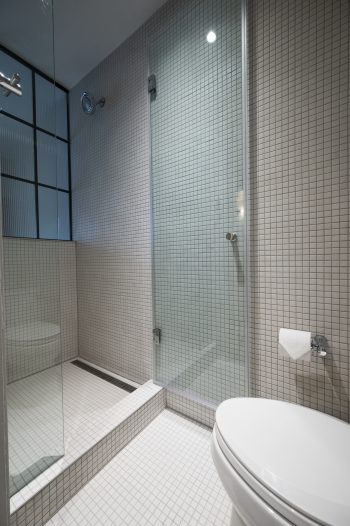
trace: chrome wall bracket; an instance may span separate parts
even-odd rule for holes
[[[311,337],[311,345],[312,355],[315,357],[319,357],[324,358],[327,356],[328,346],[328,342],[326,338],[324,336],[320,335],[316,335]]]
[[[22,90],[20,82],[20,75],[17,73],[13,74],[11,78],[8,78],[7,76],[0,72],[0,88],[2,88],[2,94],[7,97],[12,93],[18,96],[22,96]]]

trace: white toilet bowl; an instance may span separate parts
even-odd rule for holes
[[[231,526],[350,526],[350,425],[327,415],[298,405],[272,400],[248,398],[238,398],[225,401],[217,408],[215,425],[212,437],[212,456],[220,478],[232,502]]]
[[[60,326],[56,324],[42,321],[36,321],[8,327],[5,334],[8,383],[12,382],[41,371],[53,366],[61,362],[60,331]]]

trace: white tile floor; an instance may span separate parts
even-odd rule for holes
[[[62,386],[58,380],[57,368],[52,368],[10,385],[8,394],[9,402],[10,456],[10,474],[17,476],[36,461],[51,454],[64,452],[64,456],[36,477],[13,496],[10,502],[11,514],[20,507],[121,423],[158,392],[162,389],[149,381],[131,394],[68,362],[63,365],[64,447],[63,451],[62,430]],[[48,432],[52,428],[50,437],[47,436]],[[45,389],[49,383],[50,389]]]
[[[210,439],[211,431],[166,409],[127,446],[68,503],[47,523],[51,526],[117,526],[167,525],[200,526],[228,526],[230,522],[230,502],[221,484],[213,464],[210,453]]]
[[[60,367],[57,366],[10,384],[7,389],[9,450],[10,489],[12,493],[20,489],[42,470],[60,457],[64,451],[62,401],[62,383]]]
[[[18,490],[32,479],[27,469],[31,468],[32,473],[38,475],[38,466],[47,467],[58,457],[62,455],[71,456],[74,452],[81,453],[82,447],[88,436],[91,425],[104,418],[109,409],[116,406],[129,393],[69,363],[64,363],[63,368],[63,376],[64,390],[62,386],[61,366],[52,367],[39,373],[13,383],[8,386],[8,409],[10,458],[10,473],[12,481],[18,481]]]

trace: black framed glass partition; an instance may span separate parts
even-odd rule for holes
[[[0,131],[0,152],[2,160],[2,189],[3,235],[7,237],[19,237],[71,240],[71,195],[68,92],[47,76],[21,59],[4,47],[0,45],[0,64],[4,71],[17,71],[24,89],[20,97],[7,96],[2,98],[0,105],[2,124]]]

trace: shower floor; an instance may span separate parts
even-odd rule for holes
[[[54,367],[9,385],[7,394],[8,402],[8,416],[10,459],[10,481],[12,493],[17,492],[11,499],[11,504],[15,503],[16,508],[24,501],[30,489],[28,483],[52,464],[47,473],[64,460],[66,464],[70,459],[75,458],[94,443],[97,428],[99,430],[111,421],[111,411],[130,393],[68,362],[63,364],[63,407],[64,423],[62,416],[62,403],[61,366]],[[63,444],[63,426],[64,428],[64,447]],[[40,477],[46,476],[44,471]],[[63,457],[61,461],[53,463]]]

